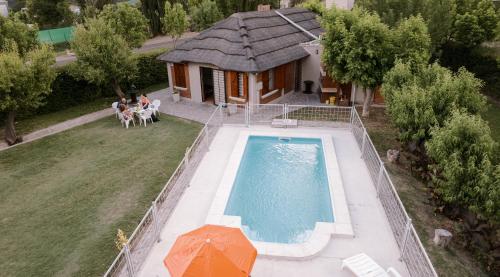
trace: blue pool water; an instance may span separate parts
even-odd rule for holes
[[[240,216],[242,221],[243,229],[249,238],[256,241],[283,243],[298,243],[306,241],[314,228],[316,222],[334,222],[323,150],[321,139],[307,138],[292,138],[288,140],[283,140],[276,137],[250,136],[245,149],[225,211],[226,215]]]

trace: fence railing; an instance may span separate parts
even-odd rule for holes
[[[174,208],[181,193],[188,184],[204,154],[209,150],[209,146],[222,122],[219,116],[222,112],[222,107],[218,107],[211,115],[201,130],[191,146],[187,149],[184,157],[148,210],[126,243],[104,275],[105,276],[127,276],[131,277],[136,276],[137,271],[154,244],[160,240],[160,234],[161,228],[166,222]]]
[[[411,277],[436,277],[437,275],[430,260],[400,199],[387,171],[364,126],[359,115],[354,107],[321,106],[274,104],[253,105],[245,104],[228,104],[224,106],[219,106],[211,115],[193,143],[186,151],[185,156],[130,237],[127,243],[117,256],[104,276],[114,276],[125,275],[133,277],[155,242],[159,241],[161,228],[170,215],[176,204],[180,193],[171,193],[177,191],[182,191],[188,184],[205,152],[209,150],[210,144],[220,126],[225,124],[247,126],[271,123],[275,119],[297,119],[299,126],[331,128],[340,127],[350,128],[359,147],[380,201],[384,209],[401,254],[401,258],[406,264]]]
[[[357,143],[361,150],[362,156],[367,166],[371,178],[377,192],[377,195],[384,209],[401,253],[401,258],[405,263],[411,276],[420,277],[433,277],[438,276],[416,232],[411,219],[407,213],[401,200],[384,165],[369,136],[355,108],[353,106],[350,120],[351,124],[351,130]]]

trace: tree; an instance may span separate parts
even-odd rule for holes
[[[378,16],[359,9],[348,11],[332,8],[323,18],[322,22],[326,32],[323,42],[324,47],[323,56],[323,60],[331,77],[343,83],[352,82],[363,87],[365,96],[362,116],[366,117],[369,116],[369,109],[373,96],[373,91],[377,86],[381,85],[384,73],[392,67],[393,59],[393,46],[391,42],[391,34],[387,25],[383,24]]]
[[[174,41],[174,48],[178,38],[180,38],[184,32],[188,29],[188,21],[186,13],[183,8],[181,4],[177,3],[172,5],[168,2],[165,3],[164,12],[165,10],[164,16],[162,19],[164,33],[171,36]]]
[[[116,34],[112,27],[102,19],[88,19],[84,25],[80,25],[76,28],[71,46],[77,57],[75,71],[76,75],[80,76],[92,83],[99,84],[107,83],[111,84],[116,94],[121,98],[125,96],[120,87],[120,82],[132,77],[136,73],[137,67],[137,61],[133,56],[128,44],[120,35]]]
[[[218,21],[222,19],[223,17],[222,13],[219,10],[215,2],[210,0],[203,0],[199,5],[191,8],[191,16],[192,28],[196,31],[200,31],[208,28]]]
[[[385,75],[382,90],[385,100],[386,108],[391,120],[400,132],[400,140],[409,146],[411,151],[418,153],[422,159],[425,155],[424,143],[431,138],[431,127],[442,127],[444,122],[449,119],[454,109],[459,109],[471,114],[477,114],[484,110],[486,103],[486,98],[479,93],[483,84],[481,80],[475,78],[473,74],[462,68],[457,73],[453,73],[449,70],[436,64],[414,66],[397,61],[394,67]]]
[[[489,0],[357,0],[356,5],[378,13],[381,17],[383,21],[391,26],[395,26],[402,20],[411,16],[421,15],[427,23],[432,42],[433,49],[435,53],[442,51],[442,47],[449,43],[456,43],[470,48],[476,46],[485,41],[493,39],[499,16],[494,7],[493,1]]]
[[[148,20],[149,25],[151,31],[153,35],[157,35],[163,33],[162,27],[163,25],[161,20],[164,15],[164,9],[166,0],[141,0],[141,9],[143,14]]]
[[[42,28],[49,28],[72,25],[74,17],[73,13],[69,10],[69,2],[66,0],[28,0],[26,4],[29,14],[33,20],[35,22]]]
[[[434,177],[436,188],[446,202],[464,206],[486,218],[500,220],[500,180],[498,175],[500,167],[492,165],[490,158],[496,143],[491,137],[489,126],[480,116],[472,115],[456,110],[441,128],[433,128],[431,132],[432,138],[425,144],[429,155],[435,162],[436,173]]]
[[[8,18],[0,16],[0,51],[6,51],[14,42],[20,55],[23,56],[30,50],[38,46],[39,45],[38,38],[38,30],[36,26],[30,27],[22,22],[18,19],[14,17],[10,17]]]
[[[0,111],[8,113],[5,126],[5,141],[11,145],[23,140],[17,136],[15,128],[15,117],[18,112],[35,109],[44,104],[44,100],[51,90],[51,84],[56,76],[54,68],[52,67],[55,62],[55,56],[49,46],[45,45],[35,48],[26,53],[24,57],[19,54],[14,44],[13,49],[0,52],[0,85]]]
[[[395,50],[395,58],[400,60],[405,63],[408,63],[412,65],[421,64],[427,64],[430,58],[431,38],[430,38],[426,24],[421,16],[410,16],[409,18],[401,21],[394,30],[393,35]]]
[[[119,3],[117,4],[104,6],[103,10],[99,13],[98,17],[104,20],[114,29],[117,34],[121,35],[130,46],[130,47],[137,48],[141,46],[146,40],[149,34],[147,20],[138,9],[126,3]]]
[[[322,1],[318,0],[309,0],[299,4],[298,6],[306,9],[317,14],[317,15],[321,16],[326,12],[326,8],[324,3]]]

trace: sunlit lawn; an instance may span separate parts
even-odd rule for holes
[[[110,117],[23,145],[0,152],[0,276],[101,276],[117,254],[113,241],[118,227],[129,235],[178,164],[201,128],[199,124],[163,115],[160,122],[148,126],[123,129],[115,118]]]

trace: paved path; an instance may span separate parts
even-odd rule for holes
[[[148,94],[148,97],[152,100],[157,99],[161,100],[162,104],[159,109],[163,113],[203,123],[205,123],[213,111],[215,110],[216,106],[209,104],[193,103],[186,100],[182,100],[178,103],[174,103],[168,88]],[[110,108],[92,113],[56,124],[40,130],[38,130],[23,136],[23,143],[16,144],[15,146],[54,134],[85,124],[92,122],[113,114],[113,110]],[[0,142],[0,151],[9,148],[5,142]]]
[[[137,49],[132,50],[137,53],[142,53],[161,48],[173,48],[173,41],[171,37],[165,36],[159,36],[161,37],[156,37],[145,42],[143,46]],[[64,54],[66,55],[61,55],[56,57],[56,66],[62,66],[72,62],[77,59],[75,55],[70,55]],[[193,32],[187,32],[179,39],[177,43],[179,43],[185,39],[193,37],[199,33]]]
[[[191,120],[204,124],[217,107],[211,103],[197,103],[186,100],[182,100],[176,103],[174,102],[169,88],[147,94],[151,100],[158,99],[161,101],[160,112],[174,116]],[[23,143],[17,144],[18,145],[25,143],[70,129],[74,127],[89,123],[113,114],[113,110],[110,108],[62,122],[54,125],[31,133],[23,136]],[[317,95],[306,95],[298,92],[288,94],[274,103],[303,104],[319,104],[319,100]],[[0,142],[0,151],[9,148],[5,142]]]
[[[216,106],[210,103],[196,103],[189,100],[181,100],[180,102],[174,103],[169,89],[168,88],[148,94],[148,98],[152,100],[157,99],[161,100],[160,112],[171,115],[195,121],[199,122],[204,124],[216,108]]]
[[[44,129],[38,130],[23,136],[23,142],[12,146],[12,147],[33,141],[44,137],[64,131],[72,128],[78,126],[95,121],[97,120],[113,114],[115,112],[110,108],[102,110],[72,119],[53,125]],[[5,142],[0,142],[0,151],[9,148]]]

